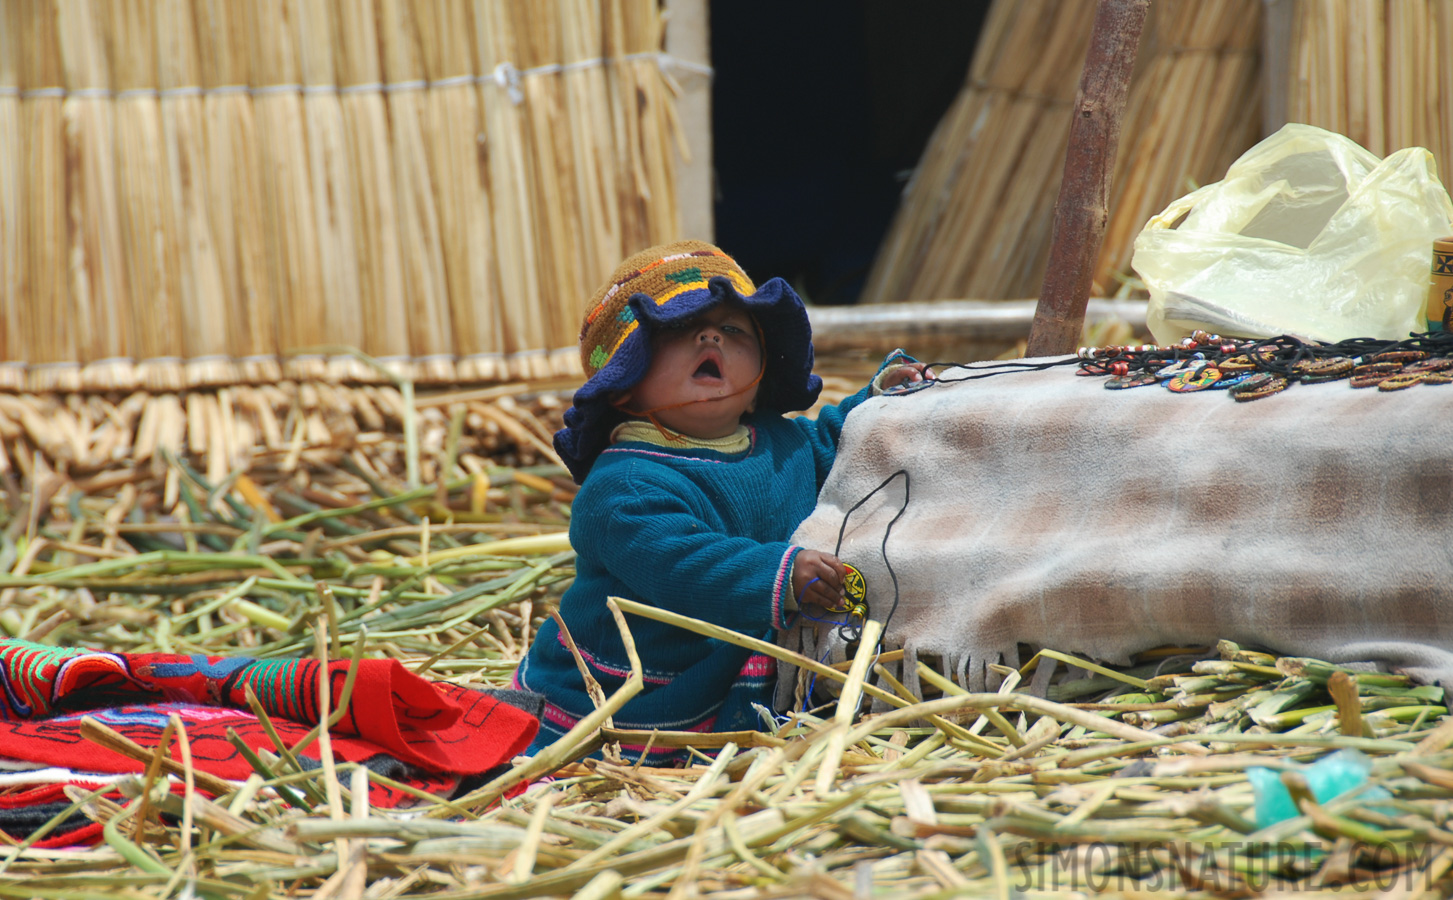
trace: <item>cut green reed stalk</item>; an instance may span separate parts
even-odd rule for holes
[[[816,674],[844,684],[848,676],[843,672],[781,647],[710,623],[625,599],[616,597],[610,599],[624,611],[679,627],[758,652],[803,668]],[[909,706],[908,701],[873,685],[864,683],[862,692],[896,707]]]
[[[148,764],[157,757],[154,751],[148,750],[115,731],[94,717],[86,716],[80,721],[80,733],[85,740],[136,761]],[[203,784],[206,789],[215,793],[225,793],[231,791],[231,785],[224,779],[205,773],[194,773],[193,778]],[[170,775],[186,776],[186,766],[168,757],[163,757],[160,764]]]
[[[232,729],[228,728],[226,733],[227,739],[239,752],[257,774],[264,779],[264,783],[273,788],[287,805],[298,809],[311,810],[312,805],[292,791],[283,778],[273,771],[272,767],[264,760]]]
[[[367,639],[367,629],[361,629],[358,638],[353,647],[353,651],[343,686],[336,703],[336,709],[326,713],[320,710],[320,722],[308,732],[290,749],[295,754],[300,754],[316,740],[320,742],[320,753],[324,752],[320,741],[325,740],[329,731],[347,715],[358,673],[360,671]],[[320,677],[327,676],[326,647],[318,652],[325,654],[320,658],[321,672]],[[316,640],[325,641],[323,632],[319,631],[316,635]]]
[[[863,686],[871,664],[878,651],[883,625],[876,620],[870,619],[863,622],[858,648],[838,698],[833,719],[833,725],[817,776],[815,784],[818,795],[825,795],[831,790],[846,747],[845,736],[857,714]]]
[[[995,892],[994,845],[1004,857],[1003,879],[1049,891],[1069,889],[1062,864],[1088,846],[1106,848],[1095,877],[1125,873],[1127,889],[1182,883],[1170,857],[1131,855],[1134,840],[1184,845],[1203,862],[1204,883],[1240,884],[1265,873],[1265,843],[1296,849],[1298,861],[1275,873],[1288,885],[1311,887],[1319,869],[1370,886],[1376,874],[1405,873],[1442,889],[1442,809],[1453,791],[1447,768],[1453,732],[1439,688],[1354,679],[1357,707],[1379,737],[1341,736],[1331,710],[1313,713],[1310,732],[1253,727],[1252,711],[1276,715],[1331,703],[1320,684],[1276,670],[1275,662],[1226,645],[1219,660],[1184,661],[1151,682],[1139,696],[1112,693],[1128,685],[1100,675],[1078,705],[1039,708],[1010,680],[994,695],[970,695],[954,684],[938,710],[906,692],[887,666],[870,667],[888,700],[846,732],[834,732],[840,709],[826,719],[805,714],[775,731],[702,737],[681,733],[632,734],[632,742],[696,747],[702,764],[681,769],[613,765],[590,759],[566,765],[543,805],[533,790],[516,802],[472,795],[451,800],[391,783],[422,802],[407,814],[371,809],[367,820],[334,819],[330,802],[362,812],[368,787],[352,780],[357,764],[298,771],[266,749],[247,756],[257,773],[243,786],[217,784],[222,802],[153,797],[169,817],[190,813],[199,830],[188,857],[173,817],[157,821],[139,807],[120,827],[121,835],[173,873],[145,872],[107,845],[60,860],[34,848],[0,859],[6,882],[23,877],[27,896],[123,889],[137,893],[180,892],[196,866],[196,889],[240,898],[295,879],[297,894],[522,896],[614,885],[630,896],[677,893],[848,897],[859,883],[854,866],[867,858],[878,893],[915,898]],[[60,622],[46,640],[126,649],[157,640],[156,618],[174,624],[184,652],[267,654],[311,650],[325,660],[385,655],[467,684],[503,684],[554,594],[529,589],[569,575],[570,556],[460,559],[417,565],[417,544],[386,560],[330,551],[326,560],[285,541],[266,541],[257,550],[296,575],[284,580],[259,567],[193,572],[200,562],[150,562],[68,582],[63,568],[47,571],[37,590],[16,589],[5,622],[32,626],[74,601],[83,585],[97,600],[88,620]],[[1368,814],[1361,798],[1342,798],[1303,809],[1304,816],[1258,832],[1247,768],[1289,771],[1345,747],[1373,757],[1371,783],[1393,795]],[[207,631],[202,620],[226,615],[223,595],[254,599],[295,628],[275,636],[243,619]],[[17,547],[10,565],[20,571],[66,563],[50,555],[90,535],[55,525],[39,530],[36,554]],[[973,734],[949,718],[991,708],[1023,732],[1024,748]],[[1160,711],[1194,714],[1176,725],[1189,731],[1141,739],[1116,727],[1131,715]],[[514,645],[469,646],[483,620],[441,634],[446,615],[458,621],[481,604],[492,605],[492,629],[521,637]],[[1335,846],[1377,836],[1402,848],[1382,863],[1363,856],[1352,869],[1334,870]],[[600,727],[557,749],[553,766],[622,735]],[[824,794],[816,783],[835,740],[844,748]],[[330,721],[349,703],[347,679],[323,709]],[[918,783],[930,810],[908,804],[903,785]],[[947,854],[950,870],[918,865],[931,850]],[[364,512],[338,519],[352,527],[382,524]],[[120,815],[124,807],[93,802],[99,821]],[[426,577],[446,584],[447,596],[417,589]],[[741,635],[702,632],[765,652]],[[620,603],[627,616],[661,613]],[[138,759],[150,766],[159,755],[137,748]],[[367,497],[369,488],[355,480],[348,491]],[[212,792],[194,765],[197,789]],[[82,513],[101,512],[87,496]],[[357,866],[368,841],[368,869]],[[844,682],[851,671],[821,675]]]
[[[696,782],[688,793],[672,804],[616,834],[607,841],[565,867],[562,871],[577,869],[586,869],[620,851],[625,849],[639,839],[655,833],[664,824],[682,812],[717,792],[720,778],[736,755],[736,745],[728,744],[720,750],[715,761]]]
[[[306,771],[291,748],[283,742],[274,725],[270,716],[256,695],[251,684],[245,684],[244,689],[244,697],[249,708],[257,718],[281,759],[294,771],[300,773]],[[327,797],[312,782],[303,782],[302,787],[312,801],[306,805],[310,809],[327,802]]]
[[[282,531],[296,531],[304,526],[328,519],[356,515],[363,512],[392,508],[432,497],[438,489],[434,486],[413,488],[394,495],[343,508],[319,510],[291,518],[282,522],[267,526],[264,530],[264,536],[271,536]],[[446,483],[444,489],[450,493],[465,489],[472,483],[468,478]]]
[[[615,598],[607,598],[607,605],[615,620],[631,667],[631,674],[620,688],[601,706],[578,722],[560,739],[534,756],[523,761],[477,790],[455,801],[462,805],[470,805],[474,808],[485,808],[496,802],[508,790],[518,784],[556,770],[576,755],[577,749],[644,687],[643,672],[632,635]]]

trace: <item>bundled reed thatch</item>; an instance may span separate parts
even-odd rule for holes
[[[377,382],[381,373],[327,347],[358,347],[404,376],[426,382],[553,376],[576,371],[575,334],[585,293],[630,251],[678,236],[671,90],[660,66],[661,12],[652,0],[367,0],[340,4],[325,0],[117,0],[2,0],[0,9],[0,267],[5,366],[0,387],[42,390],[145,388],[160,391],[287,378]]]
[[[993,299],[1037,296],[1043,276],[1069,127],[1070,106],[1078,86],[1094,4],[1073,0],[999,1],[992,6],[977,45],[966,85],[934,133],[871,271],[862,302],[886,302],[964,297]],[[1261,4],[1255,0],[1173,1],[1153,4],[1123,124],[1110,222],[1098,269],[1097,294],[1114,293],[1114,275],[1126,269],[1132,240],[1149,214],[1186,192],[1187,185],[1216,179],[1229,161],[1255,141],[1259,118],[1256,101]]]
[[[1280,62],[1271,72],[1269,126],[1275,128],[1288,121],[1307,123],[1345,134],[1380,157],[1413,145],[1430,149],[1441,164],[1444,184],[1453,184],[1453,65],[1453,4],[1445,0],[1372,0],[1349,4],[1295,0],[1281,0],[1269,7],[1267,56]]]
[[[21,136],[22,115],[19,87],[21,79],[21,41],[19,8],[13,4],[0,6],[0,325],[4,336],[0,338],[0,352],[8,359],[17,358],[11,355],[17,348],[21,328],[18,301],[20,286],[23,224],[20,219],[20,193],[26,182],[20,177],[23,158]],[[11,366],[0,365],[0,387],[13,387],[16,370]]]
[[[1095,284],[1101,294],[1115,294],[1130,269],[1134,240],[1147,221],[1172,201],[1200,185],[1219,180],[1231,163],[1260,138],[1263,81],[1260,48],[1263,3],[1232,1],[1156,5],[1144,39],[1144,59],[1136,75],[1128,101],[1112,189],[1111,215],[1095,274]]]
[[[94,394],[0,394],[0,477],[16,477],[31,485],[53,472],[81,480],[121,481],[143,479],[173,459],[189,461],[210,484],[221,485],[238,476],[271,469],[294,471],[306,461],[351,459],[367,468],[388,471],[400,464],[405,449],[394,437],[412,432],[411,445],[421,457],[415,478],[436,481],[440,464],[470,474],[498,461],[522,465],[559,462],[550,444],[572,379],[498,385],[476,390],[415,398],[390,385],[345,386],[316,381],[277,383],[155,395],[140,392],[122,396]]]

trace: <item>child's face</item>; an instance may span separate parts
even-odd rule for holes
[[[701,439],[730,436],[744,414],[753,408],[758,388],[754,383],[762,369],[762,354],[753,320],[746,310],[733,304],[721,303],[675,328],[659,331],[651,335],[651,364],[643,380],[621,397],[623,408],[640,416],[650,411],[664,428]]]

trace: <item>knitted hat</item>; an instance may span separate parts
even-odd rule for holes
[[[813,354],[810,325],[804,305],[786,282],[774,277],[758,290],[732,258],[710,243],[682,241],[646,249],[626,259],[592,298],[580,337],[581,357],[588,380],[575,394],[572,408],[565,413],[565,428],[555,433],[554,446],[577,482],[582,482],[598,454],[608,446],[610,432],[628,416],[611,405],[611,395],[635,387],[650,367],[650,333],[680,323],[723,301],[734,300],[750,311],[759,327],[764,348],[764,372],[757,396],[758,409],[785,412],[806,409],[814,403],[821,388],[821,378],[812,374]]]

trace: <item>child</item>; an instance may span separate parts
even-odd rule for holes
[[[790,545],[786,539],[815,507],[817,494],[833,463],[845,416],[869,395],[869,387],[811,419],[780,415],[812,406],[819,392],[806,308],[787,284],[777,277],[757,289],[731,257],[708,243],[685,241],[648,249],[625,260],[592,300],[579,341],[588,380],[577,392],[554,444],[581,488],[573,504],[570,534],[578,576],[561,600],[560,612],[585,666],[609,696],[631,672],[624,646],[604,599],[619,595],[769,640],[805,602],[832,607],[841,597],[844,569],[833,555]],[[652,620],[632,616],[629,622],[644,670],[645,688],[613,717],[617,728],[706,731],[753,729],[761,723],[751,704],[771,705],[776,661],[735,646]],[[561,630],[550,620],[540,629],[516,677],[519,686],[546,696],[546,709],[532,753],[554,742],[594,708]],[[924,378],[921,365],[881,369],[874,388],[880,391]],[[683,757],[681,751],[665,748],[647,754],[651,762]],[[624,755],[637,759],[645,747],[622,747]]]

